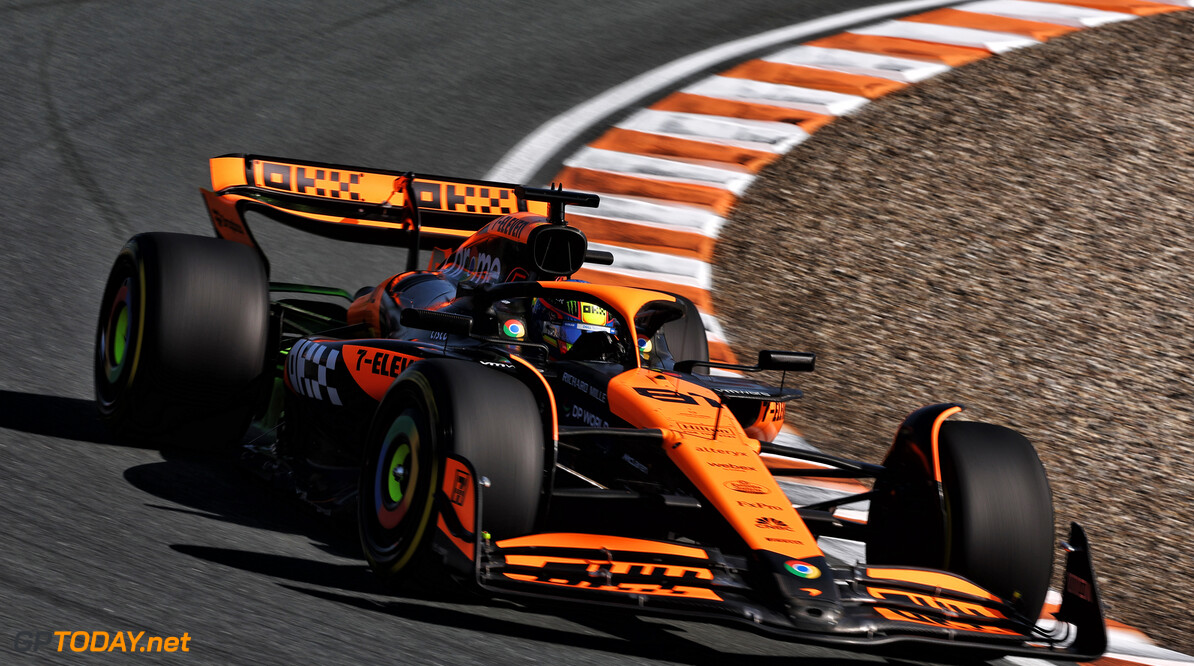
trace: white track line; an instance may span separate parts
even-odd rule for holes
[[[933,24],[894,20],[850,30],[852,34],[900,38],[976,48],[983,48],[995,53],[1002,53],[1017,49],[1040,44],[1038,40],[1013,34]]]
[[[614,255],[614,263],[600,270],[629,274],[636,272],[654,272],[659,276],[655,279],[671,280],[676,279],[684,280],[686,283],[711,286],[711,265],[705,262],[675,255],[590,242],[588,247],[594,250],[607,251]]]
[[[716,98],[753,102],[785,107],[836,116],[845,115],[862,107],[870,101],[864,97],[816,89],[721,76],[711,76],[684,88],[682,92]]]
[[[748,120],[699,114],[643,109],[616,126],[625,129],[662,135],[783,154],[808,137],[808,133],[799,127],[789,123]]]
[[[1135,19],[1135,15],[1076,6],[1026,0],[981,0],[977,2],[960,5],[956,9],[1018,19],[1050,23],[1079,28],[1093,27],[1110,23]]]
[[[598,208],[572,212],[577,215],[623,220],[669,228],[679,231],[698,233],[715,238],[725,219],[709,209],[699,206],[614,194],[595,192],[601,198]]]
[[[518,143],[484,176],[486,180],[522,183],[529,181],[542,167],[585,130],[606,118],[684,79],[755,51],[868,22],[948,5],[954,3],[938,0],[913,0],[878,5],[788,26],[726,43],[685,57],[644,73],[585,102],[554,118]]]
[[[918,60],[858,52],[846,50],[809,46],[797,46],[760,58],[767,61],[884,78],[906,83],[918,82],[945,72],[952,68],[947,65]]]
[[[584,147],[564,162],[564,166],[663,180],[696,184],[723,188],[740,196],[753,180],[755,176],[744,169],[722,168],[691,164],[674,160]]]

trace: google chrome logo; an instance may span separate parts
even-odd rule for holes
[[[807,579],[814,579],[821,576],[821,572],[818,568],[800,560],[788,560],[784,565],[789,572],[799,577]]]

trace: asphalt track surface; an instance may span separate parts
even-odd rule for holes
[[[535,609],[459,596],[417,598],[380,595],[358,554],[354,534],[328,523],[262,484],[230,459],[162,454],[111,440],[93,419],[91,370],[94,326],[103,279],[122,242],[140,230],[210,233],[197,188],[208,184],[207,158],[227,152],[248,152],[478,178],[524,135],[579,102],[653,67],[726,41],[872,3],[723,0],[523,3],[353,2],[336,9],[319,2],[0,2],[0,55],[4,92],[0,99],[0,225],[0,601],[0,663],[137,661],[128,655],[20,653],[19,632],[102,631],[190,637],[189,652],[154,656],[183,663],[740,663],[769,664],[800,654],[809,666],[831,666],[870,660],[844,652],[798,646],[709,625],[604,615],[584,610]],[[274,279],[318,281],[349,288],[374,283],[402,267],[402,254],[310,239],[255,226],[274,263]]]
[[[578,611],[527,609],[470,598],[405,598],[378,594],[351,535],[265,486],[231,460],[163,455],[111,440],[93,419],[91,365],[93,332],[103,278],[125,238],[147,230],[210,234],[197,187],[207,185],[209,156],[238,151],[480,178],[518,139],[570,107],[646,70],[704,48],[869,2],[720,1],[524,2],[350,2],[337,10],[324,2],[120,2],[51,0],[0,3],[0,58],[5,93],[0,96],[0,218],[4,232],[0,252],[0,661],[137,661],[130,654],[20,653],[26,631],[143,631],[148,636],[190,636],[189,652],[153,656],[192,665],[204,662],[460,664],[542,662],[585,664],[773,662],[801,653],[811,665],[851,664],[855,655],[767,640],[736,630]],[[403,255],[273,233],[258,225],[278,279],[303,279],[357,288],[399,271]]]

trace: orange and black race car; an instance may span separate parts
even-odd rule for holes
[[[563,600],[738,624],[776,637],[882,653],[986,658],[1009,654],[1084,661],[1104,652],[1106,634],[1086,537],[1075,523],[1068,540],[1060,608],[1052,621],[1038,623],[1052,574],[1053,517],[1049,484],[1032,444],[1012,430],[991,424],[950,420],[960,405],[927,406],[908,415],[881,465],[775,444],[788,402],[801,394],[786,385],[787,373],[814,369],[811,353],[761,351],[753,366],[711,362],[699,311],[676,294],[570,280],[583,264],[612,262],[564,219],[565,205],[596,206],[595,194],[242,155],[212,159],[213,192],[203,191],[217,238],[150,232],[133,237],[119,254],[108,278],[99,319],[95,374],[99,412],[118,437],[213,449],[241,442],[247,456],[328,513],[355,513],[364,555],[380,579],[396,586],[436,570],[492,595]],[[356,293],[329,287],[270,282],[268,264],[246,223],[249,210],[324,237],[408,248],[408,270]],[[858,494],[794,507],[778,478],[869,480]],[[817,542],[827,536],[866,543],[866,564],[828,559]],[[445,248],[446,257],[432,269],[418,270],[419,249]],[[840,514],[840,506],[869,500],[866,522]],[[782,374],[778,388],[747,379],[756,370]]]

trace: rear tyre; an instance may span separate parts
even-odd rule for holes
[[[259,398],[264,371],[269,319],[268,283],[262,261],[250,247],[219,239],[170,233],[150,233],[134,236],[119,253],[106,283],[97,329],[95,364],[97,407],[101,418],[117,438],[183,448],[213,450],[235,443],[243,434]]]
[[[481,527],[497,540],[530,533],[536,522],[543,479],[544,433],[538,405],[530,390],[517,379],[471,362],[438,359],[419,362],[407,369],[389,390],[377,410],[365,441],[359,499],[359,531],[364,553],[373,571],[387,584],[397,588],[423,576],[436,563],[430,547],[436,528],[434,522],[443,497],[445,459],[449,452],[469,459],[478,476],[489,478],[491,486],[483,489]]]

